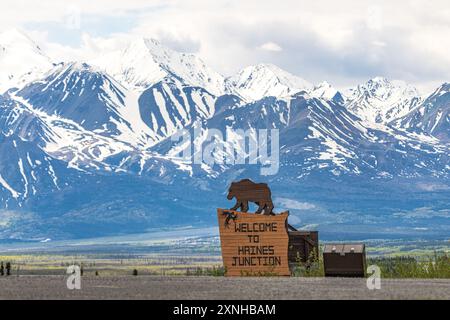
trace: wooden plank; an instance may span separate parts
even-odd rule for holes
[[[288,245],[289,239],[287,229],[287,225],[288,211],[277,215],[272,215],[252,214],[222,209],[217,209],[223,261],[226,271],[226,276],[260,276],[269,275],[290,276],[288,260]],[[234,218],[228,220],[228,224],[226,224],[228,213],[232,214]]]

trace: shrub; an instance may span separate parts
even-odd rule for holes
[[[368,265],[374,264],[380,267],[381,271],[381,276],[384,278],[450,278],[450,259],[446,253],[441,253],[435,252],[434,255],[423,258],[406,256],[407,257],[385,257],[369,258],[367,262]]]
[[[296,264],[293,270],[293,276],[312,277],[320,277],[324,276],[324,269],[323,262],[316,250],[313,250],[309,255],[307,261],[305,262],[302,261],[300,256],[297,253]]]

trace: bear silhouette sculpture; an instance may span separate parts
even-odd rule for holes
[[[259,214],[263,212],[266,216],[274,213],[272,211],[274,207],[271,197],[271,191],[266,183],[255,183],[248,179],[244,179],[237,182],[232,182],[228,194],[227,199],[230,200],[236,197],[236,205],[230,209],[234,211],[240,208],[242,212],[247,212],[249,208],[249,202],[252,202],[259,206],[255,213]]]

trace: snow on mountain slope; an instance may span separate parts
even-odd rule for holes
[[[343,104],[344,103],[344,99],[340,92],[329,84],[329,83],[325,81],[316,86],[309,92],[310,96],[326,100],[329,100],[335,102],[339,104]]]
[[[336,103],[313,99],[305,99],[300,95],[291,100],[291,108],[290,125],[280,133],[282,149],[287,167],[295,165],[294,172],[300,172],[299,177],[316,172],[328,173],[337,176],[355,176],[375,178],[392,177],[413,177],[433,175],[440,176],[448,176],[449,172],[446,172],[446,162],[448,158],[446,148],[441,145],[437,139],[410,135],[399,130],[381,125],[376,126],[370,125],[350,113],[342,106]]]
[[[125,48],[116,51],[104,53],[98,58],[91,61],[91,63],[100,67],[117,79],[121,83],[130,88],[139,88],[144,89],[160,81],[167,76],[175,77],[184,83],[189,85],[202,87],[211,93],[217,95],[224,93],[224,77],[210,68],[199,58],[193,54],[183,53],[179,53],[164,46],[155,39],[137,38],[129,43]]]
[[[267,96],[273,96],[278,97],[290,95],[302,90],[309,90],[313,87],[310,83],[303,79],[293,75],[271,64],[258,64],[258,65],[246,67],[237,74],[226,79],[226,85],[228,92],[238,95],[249,101],[255,101]]]
[[[219,129],[224,137],[228,134],[228,130],[249,130],[250,139],[257,140],[256,129],[279,129],[280,145],[280,169],[275,178],[279,182],[284,179],[295,181],[312,174],[327,174],[332,177],[359,176],[378,178],[399,176],[406,177],[414,177],[431,175],[445,176],[449,174],[446,165],[448,158],[448,151],[437,139],[414,135],[381,125],[366,126],[363,121],[351,113],[343,106],[334,102],[313,98],[308,93],[302,92],[288,98],[278,99],[274,97],[269,97],[238,107],[230,107],[208,120],[204,120],[202,136],[198,138],[197,144],[207,140],[208,128]],[[201,167],[208,178],[220,178],[223,174],[232,176],[240,172],[241,176],[252,176],[259,180],[264,179],[258,174],[260,166],[238,165],[229,165],[223,162],[224,157],[230,158],[229,152],[240,145],[233,139],[219,144],[212,155],[217,163],[211,166],[205,162]],[[169,157],[176,157],[181,151],[179,144],[168,139],[152,148],[157,152]],[[200,174],[195,165],[185,164],[189,171]],[[273,177],[263,177],[268,180]]]
[[[215,108],[216,98],[203,88],[184,85],[179,80],[172,78],[165,78],[165,79],[144,91],[139,99],[139,104],[141,117],[148,127],[161,137],[167,137],[173,134],[177,130],[181,129],[199,119],[209,119],[215,112]]]
[[[111,167],[103,163],[104,159],[125,150],[130,152],[134,150],[131,146],[114,138],[102,135],[96,133],[85,129],[80,125],[72,120],[63,118],[54,114],[48,114],[40,110],[35,109],[30,103],[23,98],[18,96],[13,96],[11,101],[0,107],[0,124],[4,127],[3,131],[7,134],[15,134],[26,140],[35,144],[41,148],[48,154],[55,158],[65,162],[68,167],[80,170],[99,170],[112,171]]]
[[[395,121],[395,125],[410,131],[419,132],[425,132],[438,138],[443,142],[448,143],[450,142],[450,83],[444,83],[420,104],[403,117]]]
[[[422,101],[416,89],[402,81],[390,81],[382,77],[375,77],[367,82],[345,92],[346,100],[346,108],[364,120],[374,123],[385,123],[401,117],[405,115]]]
[[[21,87],[25,84],[39,77],[53,66],[50,60],[34,42],[28,36],[15,29],[4,32],[0,34],[0,94],[14,87]]]
[[[72,174],[64,162],[53,159],[33,143],[25,141],[16,135],[6,135],[0,132],[0,198],[3,208],[11,208],[19,206],[30,197],[42,191],[46,192],[57,191],[68,181]]]
[[[82,170],[97,170],[122,171],[131,169],[141,174],[154,157],[146,149],[196,120],[210,118],[215,112],[216,97],[202,88],[185,85],[177,79],[169,77],[142,92],[127,90],[108,75],[86,64],[78,63],[69,63],[57,66],[44,78],[28,85],[20,91],[10,94],[10,100],[0,108],[0,123],[7,132],[13,132],[28,140],[36,143],[52,156],[67,162],[69,166]]]
[[[55,131],[53,126],[46,123],[45,119],[38,116],[38,112],[27,107],[23,104],[11,99],[0,99],[0,132],[6,135],[16,135],[23,139],[36,144],[42,148],[49,144],[55,143],[60,137]]]
[[[144,147],[154,144],[157,140],[156,135],[143,122],[139,113],[136,93],[130,92],[108,75],[85,63],[66,63],[57,66],[44,78],[29,85],[17,92],[16,96],[21,97],[36,109],[49,115],[53,115],[73,121],[84,129],[103,136],[115,138],[131,145]]]

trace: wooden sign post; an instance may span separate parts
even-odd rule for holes
[[[286,276],[290,275],[288,260],[288,246],[289,240],[287,228],[287,220],[289,213],[285,212],[275,215],[252,214],[222,209],[218,209],[218,217],[223,261],[226,271],[226,276],[268,276],[273,275]]]

